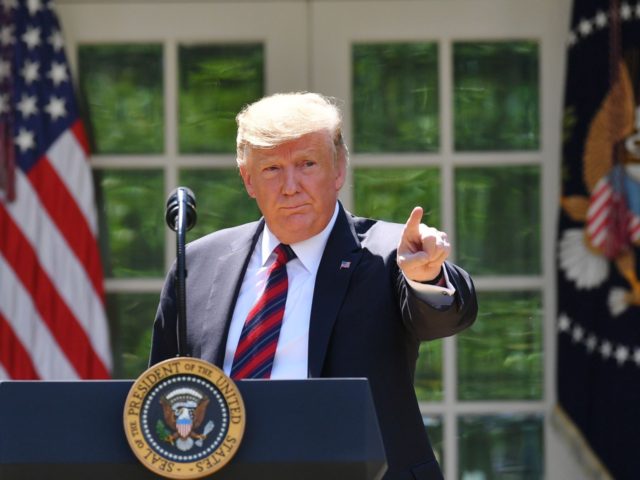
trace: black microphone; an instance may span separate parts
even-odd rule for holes
[[[189,188],[185,187],[178,187],[172,191],[167,200],[166,205],[166,211],[165,218],[168,226],[174,231],[178,231],[178,226],[177,222],[181,198],[184,203],[183,207],[186,215],[186,231],[189,231],[196,223],[197,217],[195,196]]]
[[[195,196],[191,190],[185,187],[178,187],[167,198],[165,218],[169,228],[176,232],[176,266],[174,275],[175,281],[175,291],[178,307],[176,327],[178,356],[189,356],[186,338],[187,323],[186,308],[186,280],[187,276],[186,263],[186,232],[194,226],[197,218]]]

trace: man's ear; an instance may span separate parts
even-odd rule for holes
[[[252,184],[252,180],[251,175],[245,164],[239,167],[240,174],[243,180],[246,190],[248,194],[251,198],[255,198],[255,192]]]
[[[347,164],[346,159],[344,155],[338,154],[337,157],[337,172],[335,180],[335,186],[336,192],[340,191],[345,182],[346,178]]]

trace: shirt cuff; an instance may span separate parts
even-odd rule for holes
[[[405,276],[407,283],[419,299],[428,303],[436,307],[444,306],[448,306],[453,303],[456,290],[455,288],[451,283],[446,269],[443,265],[442,270],[444,281],[444,286],[434,285],[413,281]]]

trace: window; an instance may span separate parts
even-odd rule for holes
[[[548,360],[553,329],[548,327],[553,281],[544,246],[553,240],[553,225],[546,219],[555,217],[550,181],[559,154],[551,147],[548,124],[559,125],[548,105],[561,97],[561,84],[551,85],[548,72],[559,68],[550,50],[562,44],[562,31],[548,22],[554,15],[552,4],[490,0],[479,2],[341,2],[339,7],[331,2],[315,2],[312,72],[332,71],[332,76],[318,75],[312,87],[344,100],[347,107],[348,141],[351,148],[351,189],[343,192],[343,202],[357,213],[404,222],[415,204],[425,207],[424,221],[447,232],[454,247],[452,259],[472,274],[478,291],[480,309],[478,323],[455,337],[422,344],[415,384],[425,423],[447,479],[542,478],[549,475],[545,445],[545,415],[552,401],[552,364]]]
[[[454,246],[453,259],[472,274],[479,293],[480,317],[474,326],[456,337],[422,344],[415,384],[425,424],[447,479],[553,477],[545,420],[553,401],[553,236],[559,144],[559,107],[562,90],[563,37],[569,2],[510,0],[393,1],[193,2],[140,2],[136,4],[59,0],[59,9],[88,118],[95,155],[92,160],[100,197],[101,243],[106,273],[108,311],[114,340],[117,376],[132,378],[146,367],[151,325],[164,276],[175,256],[174,235],[164,226],[164,199],[178,184],[190,186],[197,195],[199,221],[189,238],[257,218],[256,204],[245,195],[235,164],[235,115],[242,105],[273,91],[315,90],[342,99],[351,164],[341,198],[347,208],[361,215],[404,222],[414,204],[425,206],[425,222],[448,232]],[[154,21],[126,22],[122,19],[150,19]]]
[[[438,44],[417,42],[359,43],[352,44],[353,191],[355,212],[404,223],[414,204],[426,206],[425,223],[440,228],[443,220],[452,225],[456,260],[477,279],[490,275],[500,277],[515,275],[527,276],[535,281],[541,272],[540,215],[540,164],[534,161],[529,165],[512,165],[508,153],[539,148],[539,111],[538,44],[533,41],[453,42],[450,57],[438,61]],[[480,315],[477,324],[451,341],[456,343],[456,402],[498,400],[543,400],[543,351],[542,300],[540,290],[496,290],[488,288],[479,290]],[[479,474],[487,476],[505,471],[528,471],[528,479],[543,471],[542,416],[536,412],[524,417],[495,413],[457,417],[459,475],[464,479]],[[423,344],[416,379],[417,395],[424,402],[425,424],[442,424],[442,418],[429,415],[429,402],[443,403],[447,386],[443,379],[442,340]],[[435,167],[428,163],[430,155],[447,149],[440,146],[438,68],[444,61],[453,63],[453,148]],[[487,150],[507,153],[499,165],[491,161],[479,161],[477,165],[457,166],[456,152],[465,152],[470,156]],[[453,190],[453,218],[443,219],[441,195],[445,190]],[[484,437],[510,445],[510,449],[480,453]],[[359,153],[379,153],[377,160],[388,164],[387,168],[368,166],[370,160]],[[524,430],[530,431],[531,442],[512,443]],[[452,165],[452,175],[443,180],[444,161]],[[507,439],[492,430],[498,424]],[[493,462],[484,461],[497,454],[504,456]],[[414,152],[411,157],[403,157],[402,152]]]
[[[197,196],[198,224],[188,235],[189,241],[214,230],[253,220],[259,215],[256,205],[245,193],[235,162],[235,116],[242,106],[263,96],[271,83],[279,89],[298,89],[306,83],[306,51],[303,44],[284,41],[280,33],[286,29],[293,36],[302,36],[303,26],[289,28],[305,18],[303,6],[275,6],[268,4],[248,8],[221,3],[202,3],[185,8],[178,2],[160,7],[150,2],[135,5],[106,5],[101,2],[62,2],[58,10],[65,30],[70,61],[75,68],[84,113],[91,138],[93,167],[99,206],[102,257],[106,276],[107,306],[113,344],[115,377],[133,378],[146,368],[152,324],[165,275],[175,257],[175,237],[164,224],[164,203],[170,191],[180,184],[190,186]],[[155,19],[123,25],[122,14],[127,18]],[[263,20],[263,25],[247,22],[249,17]],[[296,65],[296,71],[289,71],[290,61]]]

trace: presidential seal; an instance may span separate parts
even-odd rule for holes
[[[236,452],[241,442],[245,425],[245,408],[237,386],[219,368],[202,360],[186,357],[177,357],[157,364],[147,370],[134,382],[127,396],[124,411],[124,427],[127,439],[134,453],[141,463],[156,474],[172,479],[186,479],[201,478],[216,472],[228,463]]]

